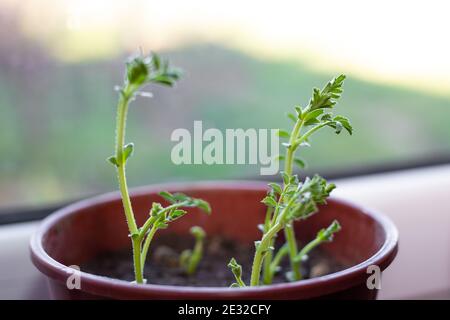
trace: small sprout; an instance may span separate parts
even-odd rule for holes
[[[190,233],[194,236],[195,240],[194,250],[185,250],[181,253],[180,258],[180,265],[185,271],[189,276],[195,274],[197,267],[200,262],[202,258],[203,252],[203,242],[206,235],[205,231],[199,226],[195,226],[190,229]]]
[[[182,193],[178,193],[172,194],[166,191],[163,191],[158,194],[170,203],[175,204],[183,204],[184,207],[197,207],[209,215],[211,212],[210,204],[202,199],[194,198],[188,196]]]
[[[230,263],[229,261],[228,266],[231,270],[236,280],[236,282],[234,283],[232,283],[230,287],[234,288],[237,287],[246,287],[246,286],[242,279],[242,266],[238,264],[235,258],[231,258]]]
[[[294,259],[297,262],[301,262],[306,260],[307,258],[307,254],[313,249],[319,245],[325,242],[331,242],[333,239],[334,234],[340,231],[341,227],[338,221],[334,220],[326,229],[321,229],[317,234],[316,238],[306,245],[299,253]]]

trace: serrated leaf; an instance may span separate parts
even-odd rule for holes
[[[283,181],[285,185],[289,184],[290,178],[288,174],[283,171],[283,172],[280,173],[282,177]]]
[[[281,186],[276,183],[271,183],[267,184],[271,187],[271,189],[279,195],[282,193],[282,189]]]
[[[176,201],[181,201],[179,202],[184,201],[192,199],[191,198],[185,194],[183,193],[177,192],[179,193],[175,193],[174,192],[173,197]]]
[[[170,220],[172,221],[177,219],[183,216],[187,213],[185,210],[179,209],[177,209],[172,212],[171,212],[170,216]]]
[[[159,195],[169,202],[172,203],[176,202],[177,201],[174,196],[170,193],[166,191],[163,191],[159,193]]]
[[[350,135],[352,134],[353,130],[353,128],[348,118],[341,116],[337,116],[332,120],[340,122],[342,125]]]
[[[208,214],[212,213],[211,212],[211,208],[208,202],[205,201],[201,199],[195,199],[194,202],[195,206],[202,210]]]
[[[274,200],[271,196],[267,196],[262,200],[261,201],[261,202],[268,206],[275,207],[277,206],[277,203],[275,199]]]

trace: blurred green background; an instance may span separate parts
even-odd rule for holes
[[[355,133],[351,136],[322,132],[313,139],[314,148],[304,149],[303,155],[312,171],[348,169],[357,166],[369,166],[396,161],[407,163],[415,159],[450,153],[450,96],[445,91],[425,90],[400,82],[364,78],[352,68],[343,67],[317,68],[309,60],[287,56],[257,54],[222,41],[201,38],[178,42],[176,46],[155,46],[161,54],[183,69],[185,74],[175,89],[156,87],[148,88],[155,95],[152,99],[140,98],[134,103],[130,111],[127,140],[136,143],[135,155],[128,164],[128,175],[131,186],[167,181],[250,178],[260,175],[258,166],[242,165],[191,165],[175,166],[170,160],[170,151],[174,144],[170,140],[170,133],[177,128],[192,129],[194,120],[202,120],[205,128],[289,128],[291,123],[285,116],[296,104],[305,105],[308,101],[313,86],[321,87],[338,72],[348,73],[343,97],[335,112],[348,116],[354,125]],[[61,57],[61,50],[54,51],[45,37],[30,33],[23,21],[33,21],[20,6],[13,6],[5,3],[0,18],[0,207],[39,205],[73,199],[100,192],[114,190],[116,186],[114,170],[105,160],[113,152],[115,117],[117,93],[112,89],[122,81],[125,57],[137,47],[136,42],[118,47],[106,54],[92,42],[81,43],[100,53],[96,56],[65,59]],[[64,26],[54,31],[71,33]],[[82,46],[85,52],[91,52]]]

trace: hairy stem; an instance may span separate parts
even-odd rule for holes
[[[300,280],[301,278],[300,267],[299,263],[295,262],[294,259],[296,256],[298,251],[295,233],[292,222],[291,224],[286,225],[285,229],[284,229],[286,240],[288,244],[290,260],[292,272],[293,280]],[[289,143],[292,147],[287,148],[285,160],[285,173],[292,176],[293,166],[293,160],[295,152],[298,146],[295,143],[303,125],[303,120],[298,119],[295,125],[291,135]]]
[[[258,286],[259,284],[261,273],[262,264],[265,256],[269,249],[274,237],[283,227],[278,223],[277,223],[264,235],[259,245],[256,250],[253,262],[251,275],[250,286]]]
[[[139,261],[142,270],[144,270],[145,263],[149,247],[152,240],[155,234],[158,229],[156,224],[154,224],[150,230],[146,238],[142,247],[141,257],[140,263]]]
[[[143,283],[143,275],[140,260],[141,253],[140,242],[134,237],[138,234],[138,230],[133,211],[128,189],[125,170],[125,160],[123,154],[123,147],[125,143],[126,117],[127,119],[128,106],[131,94],[130,88],[128,86],[121,92],[117,110],[117,119],[115,151],[115,156],[117,163],[117,174],[120,191],[125,215],[129,231],[132,239],[135,279],[137,283]]]
[[[187,268],[187,274],[190,275],[194,274],[199,263],[202,257],[203,245],[203,241],[201,240],[196,240],[193,251],[192,250],[192,255]]]
[[[300,263],[301,263],[304,257],[313,249],[322,243],[322,241],[321,240],[316,238],[307,244],[299,253],[296,258],[296,260]]]
[[[135,279],[136,283],[140,284],[144,283],[143,270],[141,266],[141,243],[138,239],[134,239],[132,240],[133,252],[133,259],[135,275]]]
[[[271,265],[273,257],[273,253],[270,249],[269,253],[268,251],[265,258],[264,257],[263,268],[263,283],[267,285],[267,284],[271,284],[272,282],[273,275],[272,274]],[[274,245],[275,239],[272,239],[271,243],[270,243],[269,247],[273,247]]]
[[[270,265],[272,260],[273,254],[271,251],[267,253],[267,255],[264,260],[263,271],[263,283],[266,284],[270,284],[270,282],[268,282],[270,278]],[[272,216],[274,212],[273,208],[271,207],[267,207],[266,215],[264,225],[263,233],[267,233],[270,227],[271,223]],[[273,246],[274,242],[274,240],[272,240],[271,246]]]
[[[288,244],[290,261],[291,265],[292,276],[292,280],[296,281],[301,280],[302,277],[300,271],[300,263],[296,261],[295,260],[296,255],[297,257],[298,248],[295,235],[295,232],[292,224],[286,226],[284,230],[287,244]]]

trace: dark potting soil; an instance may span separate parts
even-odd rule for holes
[[[228,286],[235,281],[232,273],[226,265],[233,256],[243,268],[243,278],[247,283],[250,278],[251,268],[254,252],[254,247],[240,244],[230,240],[218,237],[206,239],[203,257],[197,268],[197,272],[191,276],[187,276],[183,269],[179,267],[179,256],[182,251],[193,247],[194,242],[191,237],[161,236],[154,239],[149,251],[144,272],[147,283],[167,285],[186,286],[205,286],[210,287],[217,286],[221,287]],[[81,266],[81,270],[90,273],[133,282],[134,278],[131,249],[115,252],[103,253],[91,261]],[[345,268],[319,248],[313,250],[306,261],[302,263],[302,274],[304,278],[315,277],[339,271]],[[282,270],[275,275],[273,283],[287,282],[285,272],[289,270],[288,260],[286,257],[281,265]]]

